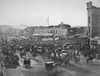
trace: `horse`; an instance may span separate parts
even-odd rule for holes
[[[19,53],[18,51],[14,54],[18,56],[19,60],[18,62],[20,67],[24,67],[24,57],[23,59],[20,55],[20,51]]]
[[[93,64],[93,60],[94,58],[91,54],[86,60],[87,64],[90,62]]]
[[[90,49],[90,51],[87,51],[84,56],[86,57],[86,59],[87,65],[90,61],[93,65],[94,53],[96,52]]]

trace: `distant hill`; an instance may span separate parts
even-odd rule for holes
[[[7,29],[5,33],[9,36],[18,36],[22,35],[23,30],[21,29],[9,28],[8,31]]]
[[[9,25],[0,25],[0,32],[4,33],[10,28],[12,27]]]
[[[0,34],[5,34],[9,36],[16,36],[14,35],[18,36],[22,34],[23,29],[19,27],[20,28],[16,28],[19,26],[16,27],[8,25],[0,25]]]
[[[17,29],[24,29],[28,27],[29,26],[25,25],[21,24],[21,25],[12,26],[12,28]]]

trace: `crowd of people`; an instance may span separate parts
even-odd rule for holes
[[[66,48],[69,46],[67,45],[63,46],[65,45],[55,44],[50,45],[44,44],[39,45],[37,44],[38,45],[33,45],[27,44],[27,43],[23,45],[12,43],[5,43],[1,45],[1,51],[3,55],[4,58],[2,58],[4,63],[5,67],[10,67],[14,66],[15,67],[19,66],[26,67],[26,68],[30,66],[31,64],[31,58],[36,58],[34,57],[41,56],[43,58],[47,57],[49,60],[54,62],[60,65],[61,66],[63,64],[67,65],[68,63],[69,65],[70,60],[72,60],[76,63],[78,63],[80,60],[80,55],[82,55],[79,49],[73,49],[73,50]],[[87,53],[91,60],[91,56],[93,53],[93,51],[91,55],[90,53],[92,52],[90,50],[88,54],[88,50]]]
[[[26,45],[11,44],[5,43],[7,44],[3,44],[1,50],[4,57],[4,62],[6,67],[7,65],[11,66],[9,65],[13,66],[12,65],[16,66],[20,66],[21,65],[19,61],[21,60],[25,64],[29,63],[30,65],[30,59],[32,58],[36,58],[34,57],[40,56],[44,58],[47,57],[50,61],[54,61],[56,63],[63,64],[61,63],[68,64],[70,60],[74,58],[74,60],[76,60],[75,62],[77,63],[76,57],[78,56],[78,52],[77,54],[76,51],[69,51],[69,50],[65,48],[60,45],[56,44],[50,45],[42,45],[44,44],[40,45],[30,45],[24,44]]]

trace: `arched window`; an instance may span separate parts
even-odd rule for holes
[[[88,22],[90,25],[90,16],[88,16]]]

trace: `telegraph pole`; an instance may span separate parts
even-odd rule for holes
[[[49,25],[49,15],[48,17],[48,27]]]

